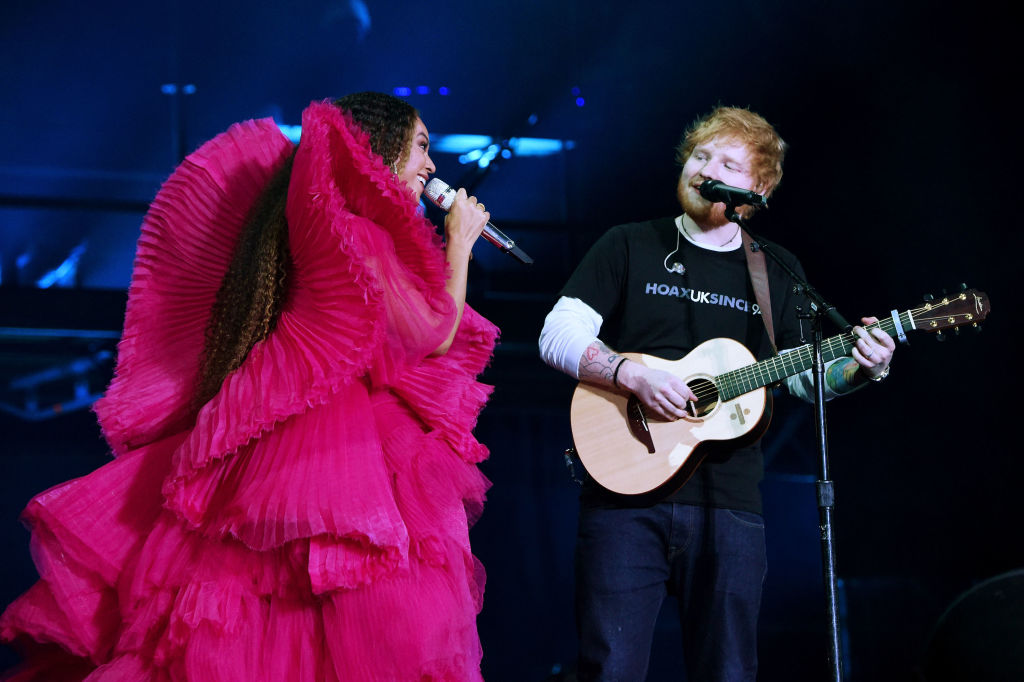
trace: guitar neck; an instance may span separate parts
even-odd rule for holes
[[[814,356],[812,344],[806,344],[765,360],[719,375],[715,380],[721,400],[728,400],[777,382],[807,370],[813,366]],[[822,343],[822,360],[828,362],[849,354],[857,338],[851,331],[825,339]],[[870,330],[876,328],[883,330],[891,337],[896,337],[900,332],[900,327],[904,332],[917,329],[911,310],[898,314],[899,326],[891,316],[865,328]]]

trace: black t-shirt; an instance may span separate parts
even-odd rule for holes
[[[748,274],[746,260],[742,248],[724,252],[700,248],[679,235],[674,218],[663,219],[613,227],[592,247],[559,294],[582,300],[604,318],[599,337],[615,351],[644,353],[678,361],[705,340],[726,337],[744,344],[759,360],[769,357],[772,352]],[[758,512],[762,509],[758,486],[763,474],[763,459],[758,443],[744,448],[718,451],[706,458],[692,478],[680,489],[666,498],[672,501]],[[793,294],[790,276],[770,258],[766,258],[777,347],[787,348],[802,344],[796,306],[805,305],[803,297]],[[594,485],[587,488],[584,500],[597,504],[627,504],[629,499],[615,496]],[[771,248],[803,278],[803,270],[794,255],[771,243]],[[682,275],[666,270],[665,258],[678,244],[680,249],[669,258],[669,266],[678,261],[686,268]]]

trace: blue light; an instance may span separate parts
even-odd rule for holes
[[[84,242],[76,246],[65,260],[55,269],[47,273],[37,280],[37,287],[44,289],[50,288],[55,285],[59,287],[70,287],[74,285],[74,280],[78,270],[78,266],[82,256],[86,252],[87,244]]]
[[[516,157],[534,157],[551,155],[575,148],[575,141],[546,138],[524,137],[511,138],[502,144],[497,144],[490,136],[462,134],[464,135],[435,135],[431,145],[431,152],[459,154],[458,161],[462,164],[477,162],[486,157],[488,164],[499,156],[505,159]]]
[[[538,116],[535,114],[531,114],[528,118],[528,122],[531,126],[535,125],[538,121]]]
[[[498,156],[507,159],[517,156],[546,156],[575,148],[575,141],[546,138],[524,137],[510,138],[505,147],[497,144],[492,136],[473,134],[434,134],[431,139],[430,152],[458,154],[459,164],[478,162],[486,156],[489,162]],[[297,145],[301,137],[301,125],[278,124],[278,128],[285,137]],[[28,255],[23,253],[22,258],[28,259]]]
[[[478,162],[479,168],[486,168],[497,156],[501,150],[501,147],[497,144],[490,144],[482,155]]]
[[[493,138],[489,136],[468,134],[441,134],[432,136],[431,141],[431,151],[451,153],[464,153],[473,150],[478,150],[489,145],[493,142]]]
[[[372,24],[370,13],[368,8],[363,0],[349,0],[349,7],[353,14],[358,24],[358,36],[361,41],[368,33]]]
[[[437,93],[443,96],[447,96],[449,93],[449,89],[444,86],[440,86]]]
[[[562,140],[545,138],[518,137],[509,139],[509,146],[513,151],[516,156],[542,156],[555,154],[561,151],[566,147]]]
[[[396,87],[393,91],[393,95],[400,97],[406,97],[411,96],[412,92],[411,88],[407,87]]]
[[[171,95],[179,93],[179,86],[175,83],[162,84],[160,89],[163,94]],[[190,95],[196,93],[196,86],[193,84],[186,84],[182,86],[180,90],[183,94]]]
[[[572,93],[574,96],[578,96],[582,93],[579,87],[573,87],[572,89]]]
[[[278,127],[287,139],[298,145],[301,135],[301,125],[296,125],[278,124]]]
[[[430,93],[430,89],[429,86],[421,85],[416,88],[417,94],[426,95]]]
[[[575,101],[577,106],[579,107],[583,107],[585,103],[585,101],[583,97],[577,97]]]

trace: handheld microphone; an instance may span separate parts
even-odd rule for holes
[[[489,222],[484,227],[482,236],[500,249],[525,264],[532,264],[533,260],[515,244],[514,240],[510,239]],[[456,191],[439,178],[433,178],[427,184],[424,191],[425,195],[438,207],[447,212],[453,204],[456,195]]]
[[[718,180],[708,179],[699,186],[699,193],[707,200],[713,202],[722,202],[732,206],[749,205],[760,208],[767,208],[767,199],[756,192],[727,185]]]

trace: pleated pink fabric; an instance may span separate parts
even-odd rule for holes
[[[297,152],[269,119],[237,124],[189,156],[162,187],[142,225],[115,379],[95,410],[116,459],[89,475],[58,486],[35,497],[24,512],[40,580],[0,617],[0,636],[26,651],[26,663],[7,675],[13,680],[258,682],[479,681],[482,654],[475,621],[482,604],[484,570],[469,549],[468,529],[480,514],[489,483],[476,467],[488,452],[471,434],[490,389],[475,379],[490,360],[498,330],[467,306],[449,353],[431,358],[455,318],[454,304],[444,290],[446,266],[439,239],[408,193],[372,153],[365,135],[336,106],[319,101],[303,114],[303,140]],[[190,411],[206,323],[246,214],[273,172],[295,152],[287,209],[294,270],[291,288],[276,328],[199,412]]]

